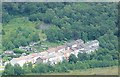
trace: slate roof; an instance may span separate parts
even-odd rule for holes
[[[69,57],[71,53],[75,51],[77,52],[74,53],[78,53],[78,51],[75,50],[78,50],[82,48],[84,48],[84,50],[80,50],[80,52],[88,52],[92,50],[94,51],[94,50],[98,49],[98,46],[92,47],[90,47],[88,46],[96,43],[98,43],[100,42],[96,40],[90,41],[86,43],[85,43],[81,40],[80,39],[75,41],[67,44],[71,45],[76,44],[79,46],[72,48],[68,49],[70,50],[66,50],[63,52],[56,52],[61,49],[66,48],[66,45],[58,46],[54,48],[50,48],[47,50],[43,52],[36,53],[30,54],[26,56],[22,56],[18,58],[14,58],[10,61],[14,64],[17,63],[19,61],[27,61],[25,62],[30,61],[32,61],[34,57],[35,58],[36,56],[36,60],[38,58],[44,59],[42,60],[53,58],[59,57],[63,57],[63,56],[67,58]]]

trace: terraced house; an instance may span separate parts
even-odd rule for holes
[[[91,54],[89,53],[93,52],[99,48],[99,41],[95,40],[89,41],[85,43],[84,42],[84,41],[80,39],[75,41],[74,41],[70,43],[64,44],[66,45],[58,46],[53,48],[49,48],[48,50],[38,53],[33,53],[29,55],[25,56],[22,56],[18,58],[14,58],[9,62],[13,65],[17,63],[21,65],[19,66],[23,66],[24,63],[30,62],[34,64],[39,63],[47,63],[51,65],[53,65],[63,61],[64,59],[68,60],[70,55],[72,54],[76,55],[77,58],[78,53],[86,53]]]

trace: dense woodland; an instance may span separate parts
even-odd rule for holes
[[[52,43],[58,43],[72,40],[81,39],[85,41],[97,39],[100,43],[100,49],[94,53],[90,54],[92,55],[86,54],[79,54],[77,59],[74,55],[70,56],[69,61],[64,63],[61,63],[53,67],[54,66],[44,65],[37,65],[33,68],[28,68],[32,70],[29,70],[25,71],[31,74],[31,72],[35,73],[56,72],[61,72],[69,70],[86,68],[99,67],[103,67],[117,65],[118,53],[118,37],[119,39],[118,28],[117,16],[118,10],[117,3],[71,3],[67,2],[61,3],[32,3],[24,3],[20,2],[22,3],[3,3],[2,7],[3,13],[2,11],[3,17],[2,15],[3,28],[2,32],[3,38],[2,44],[3,46],[3,50],[12,50],[19,47],[20,46],[25,46],[29,45],[30,42],[34,42],[41,41],[46,38],[47,40],[45,41],[48,41]],[[45,25],[40,26],[41,22],[47,24],[47,26]],[[20,68],[18,64],[14,67],[18,67],[22,70],[22,67]],[[12,65],[9,69],[13,70],[15,69],[11,67],[13,67]],[[11,74],[17,74],[12,71],[11,72]],[[24,70],[21,74],[25,73],[25,72]],[[28,69],[27,67],[23,69]],[[6,69],[8,68],[7,66],[6,65]],[[6,73],[4,72],[4,74],[8,74]],[[45,70],[43,69],[46,68]]]
[[[49,29],[41,31],[46,34],[47,38],[48,41],[52,42],[67,41],[67,40],[80,39],[78,38],[85,40],[83,41],[98,39],[100,42],[101,47],[109,49],[117,49],[118,26],[117,23],[117,3],[3,3],[3,24],[6,24],[4,25],[3,26],[3,45],[5,48],[5,50],[10,49],[21,46],[22,45],[26,45],[30,43],[28,42],[34,41],[38,41],[39,39],[33,37],[37,37],[40,35],[38,34],[36,29],[39,29],[39,24],[38,24],[33,27],[34,23],[36,22],[36,23],[41,21],[50,25]],[[7,29],[9,28],[13,28],[12,26],[16,27],[14,31],[14,32],[8,34],[7,32],[11,32]],[[20,20],[21,19],[15,19],[19,17],[27,17]]]

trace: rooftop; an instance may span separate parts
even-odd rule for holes
[[[74,41],[70,43],[67,44],[72,45],[77,44],[77,47],[72,47],[74,48],[71,47],[70,49],[66,50],[63,52],[58,52],[58,50],[66,48],[68,45],[64,45],[55,47],[54,48],[50,48],[47,50],[43,52],[35,53],[30,54],[26,56],[22,56],[18,58],[14,58],[10,61],[13,63],[17,63],[19,61],[23,61],[21,60],[26,61],[30,61],[34,59],[32,58],[40,58],[44,60],[47,59],[53,58],[56,57],[54,58],[59,57],[65,56],[64,57],[68,58],[72,52],[73,52],[76,51],[76,54],[78,51],[75,50],[77,50],[81,49],[82,48],[84,49],[80,51],[83,52],[88,52],[90,50],[91,51],[92,50],[96,50],[98,47],[99,46],[95,47],[89,47],[89,45],[91,45],[95,43],[99,43],[100,42],[96,40],[90,41],[84,44],[84,41],[83,41],[79,39],[79,40]]]

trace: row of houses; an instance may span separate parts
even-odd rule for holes
[[[93,52],[99,48],[99,41],[96,40],[90,41],[86,43],[84,43],[84,41],[80,39],[79,40],[73,41],[70,43],[66,43],[65,45],[59,46],[53,48],[49,48],[48,50],[41,52],[37,53],[33,53],[29,55],[25,56],[22,56],[18,58],[14,58],[9,62],[13,65],[17,63],[21,66],[23,66],[24,63],[30,62],[34,64],[39,63],[47,63],[51,65],[53,65],[63,61],[64,59],[68,60],[70,55],[73,54],[77,56],[79,52],[82,53],[88,53],[88,54],[92,52]]]

